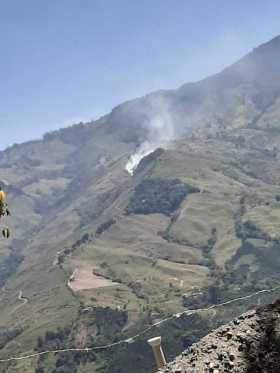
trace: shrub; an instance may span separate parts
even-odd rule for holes
[[[116,220],[112,218],[103,223],[99,225],[96,231],[96,235],[99,235],[103,233],[109,229],[112,225],[116,223]]]

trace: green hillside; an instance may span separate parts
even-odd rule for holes
[[[122,104],[106,116],[94,122],[77,124],[69,128],[47,134],[40,140],[13,146],[0,153],[0,179],[10,201],[12,240],[1,242],[0,257],[0,357],[4,358],[22,353],[69,347],[98,346],[127,338],[164,317],[191,308],[204,307],[279,284],[280,214],[280,68],[278,64],[280,53],[280,36],[257,49],[219,74],[197,83],[187,84],[174,91],[162,91]],[[206,312],[172,322],[164,328],[143,335],[136,343],[96,353],[48,355],[32,359],[0,364],[0,372],[80,372],[136,372],[153,371],[153,357],[145,339],[156,333],[162,334],[169,359],[214,327],[253,306],[279,296],[276,291],[270,296],[261,296],[211,312]],[[143,158],[132,177],[125,169],[127,162],[139,145],[146,141],[161,146],[154,138],[165,138],[171,120],[173,129],[172,141]],[[165,122],[167,114],[169,124],[152,130],[148,124],[157,116]]]

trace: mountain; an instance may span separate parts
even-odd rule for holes
[[[164,372],[174,373],[193,372],[231,372],[235,373],[244,372],[251,373],[274,372],[279,371],[280,366],[279,343],[279,301],[276,303],[260,307],[256,310],[250,311],[237,317],[231,322],[220,327],[186,350],[164,369]]]
[[[1,243],[0,258],[0,337],[1,357],[14,356],[26,351],[51,350],[68,346],[99,346],[132,336],[154,322],[188,307],[203,307],[277,285],[279,280],[280,174],[280,68],[278,63],[280,55],[280,37],[275,37],[220,73],[196,83],[188,83],[175,90],[160,91],[122,104],[95,122],[75,124],[71,127],[46,134],[43,139],[13,146],[0,153],[0,180],[7,193],[12,214],[8,223],[12,229],[12,240]],[[0,372],[137,372],[152,371],[153,358],[145,339],[154,334],[154,329],[127,346],[90,354],[43,355],[39,358],[0,363]],[[177,321],[161,330],[169,359],[220,324],[251,308],[256,302],[263,303],[279,297],[277,290],[269,296],[265,294],[219,310],[213,315]]]

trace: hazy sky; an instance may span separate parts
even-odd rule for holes
[[[97,117],[123,101],[160,88],[174,88],[188,81],[197,80],[216,72],[237,59],[259,44],[269,40],[280,33],[280,2],[275,0],[237,0],[231,1],[219,0],[9,0],[0,0],[0,126],[1,130],[0,149],[9,145],[38,137],[47,131],[76,122]]]

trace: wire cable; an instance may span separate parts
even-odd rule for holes
[[[28,359],[41,356],[47,354],[54,354],[68,352],[87,352],[103,350],[109,349],[116,346],[124,344],[126,345],[134,343],[142,336],[154,328],[159,327],[163,324],[167,322],[172,320],[177,319],[183,316],[189,316],[198,313],[202,312],[209,311],[215,308],[219,308],[242,300],[249,299],[257,295],[267,293],[271,293],[280,289],[280,285],[273,288],[260,290],[256,292],[252,293],[248,295],[236,298],[220,303],[212,305],[206,308],[194,309],[189,309],[182,312],[173,314],[168,317],[157,322],[151,325],[140,332],[129,338],[120,340],[116,342],[109,344],[94,347],[76,348],[71,348],[51,350],[47,350],[30,354],[24,352],[22,356],[11,357],[4,359],[0,359],[0,363],[22,360]]]

